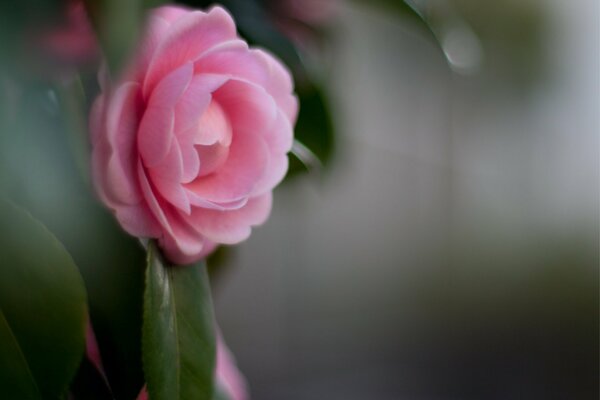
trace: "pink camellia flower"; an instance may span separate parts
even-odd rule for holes
[[[90,122],[93,149],[92,158],[94,183],[102,200],[114,213],[124,229],[132,235],[157,239],[165,254],[173,263],[186,264],[204,257],[219,244],[233,244],[247,239],[252,227],[263,223],[270,213],[273,188],[283,179],[288,167],[287,154],[293,143],[293,129],[298,107],[290,74],[280,62],[264,50],[252,49],[237,35],[234,21],[223,8],[215,7],[205,13],[176,7],[161,7],[151,13],[138,52],[119,79],[111,82],[105,71],[100,73],[101,94],[92,108]]]

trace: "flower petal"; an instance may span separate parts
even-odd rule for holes
[[[178,99],[190,83],[193,70],[192,65],[188,63],[175,70],[162,79],[154,91],[153,91],[141,122],[138,134],[138,146],[145,165],[151,167],[160,164],[167,155],[171,147],[171,142],[173,137],[174,119],[174,109]]]
[[[243,207],[237,210],[226,211],[210,210],[194,208],[190,217],[193,227],[201,233],[207,238],[212,241],[225,244],[236,244],[248,238],[251,232],[251,226],[255,226],[264,223],[269,216],[272,204],[272,195],[270,192],[260,196],[249,199],[247,204]]]
[[[207,13],[198,11],[190,12],[174,21],[168,33],[155,53],[150,63],[144,84],[143,90],[145,97],[150,93],[164,75],[188,61],[192,61],[216,44],[236,38],[236,27],[231,17],[222,7],[214,7]]]
[[[226,82],[229,78],[229,76],[213,74],[204,74],[200,75],[195,75],[186,90],[182,95],[177,103],[175,110],[175,131],[178,136],[191,129],[197,128],[199,120],[209,105],[212,98],[211,94]]]
[[[227,203],[239,200],[250,195],[256,183],[263,175],[268,162],[268,149],[262,138],[250,135],[236,135],[233,139],[230,149],[229,156],[223,167],[214,173],[204,177],[200,177],[184,186],[189,190],[205,200],[218,203]]]
[[[161,230],[160,226],[152,214],[148,206],[144,203],[132,206],[120,206],[115,211],[116,216],[122,227],[130,234],[138,237],[155,238],[160,236]]]
[[[139,83],[125,83],[119,87],[111,98],[109,108],[106,115],[106,137],[110,152],[110,156],[106,161],[106,180],[111,183],[105,188],[107,195],[117,202],[131,205],[140,202],[141,195],[138,189],[135,168],[137,161],[137,153],[134,146],[140,110]]]
[[[213,98],[217,101],[228,117],[234,132],[234,136],[247,135],[262,135],[270,130],[277,117],[277,107],[272,97],[261,87],[248,81],[244,81],[235,79],[231,79],[213,94]]]

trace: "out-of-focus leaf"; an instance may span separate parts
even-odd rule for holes
[[[298,93],[300,104],[300,109],[295,129],[295,139],[301,143],[309,150],[325,165],[329,162],[333,154],[334,146],[334,131],[332,118],[325,93],[323,89],[317,86],[311,86],[309,87],[299,88]],[[302,170],[306,170],[307,166],[295,156],[290,158],[290,168],[289,175],[291,176]]]
[[[144,10],[144,5],[142,0],[130,0],[126,1],[116,0],[85,0],[86,9],[94,27],[110,69],[114,74],[118,74],[121,68],[130,56],[133,50],[138,37],[139,31],[143,24]]]
[[[141,339],[143,288],[145,252],[137,240],[123,232],[112,215],[99,202],[89,186],[82,179],[70,150],[68,133],[61,114],[63,110],[48,87],[29,87],[19,86],[13,89],[19,95],[11,96],[19,101],[12,107],[15,114],[8,120],[1,121],[0,142],[0,190],[27,209],[56,235],[74,259],[86,284],[91,319],[99,346],[106,374],[116,398],[135,398],[144,382],[141,360]],[[87,130],[71,133],[86,141],[89,134]]]
[[[427,34],[441,50],[441,45],[435,28],[425,14],[410,1],[402,0],[371,0],[367,1],[363,0],[356,0],[358,1],[373,6],[378,6],[404,17],[413,22]]]
[[[143,362],[149,397],[155,400],[211,399],[213,392],[213,381],[216,353],[215,332],[212,302],[207,272],[205,263],[201,262],[188,266],[171,266],[164,263],[154,243],[150,242],[148,249],[148,261],[144,302],[143,347]]]
[[[7,201],[0,199],[0,397],[8,399],[36,399],[57,398],[65,393],[68,385],[74,375],[83,353],[85,341],[85,326],[87,318],[86,295],[83,281],[71,257],[54,236],[39,222],[26,212]]]
[[[112,73],[117,75],[133,52],[141,30],[145,22],[146,10],[152,7],[156,7],[168,1],[165,0],[84,0],[88,14],[96,31],[105,56]]]
[[[20,62],[23,56],[28,56],[23,52],[31,39],[31,33],[36,29],[59,19],[61,11],[65,3],[65,0],[22,0],[20,1],[0,1],[0,71],[7,70],[18,73],[23,66]]]

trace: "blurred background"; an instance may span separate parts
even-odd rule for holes
[[[600,105],[600,4],[595,0],[559,1],[419,1],[431,14],[444,52],[410,16],[396,12],[393,2],[377,8],[372,2],[337,2],[326,40],[318,50],[337,133],[334,157],[321,176],[301,175],[276,191],[274,212],[269,222],[239,247],[215,286],[217,317],[257,400],[358,399],[598,399],[598,292]]]
[[[600,101],[600,3],[595,0],[411,0],[224,0],[245,38],[278,54],[293,70],[301,103],[292,167],[287,180],[276,190],[273,215],[245,244],[220,250],[210,261],[217,319],[256,400],[598,399],[599,383]],[[95,76],[99,55],[89,49],[90,28],[75,15],[58,13],[60,0],[31,0],[0,4],[0,190],[43,222],[68,249],[85,280],[93,323],[107,373],[117,398],[134,398],[143,382],[139,351],[144,253],[137,241],[123,234],[110,214],[95,199],[88,180],[86,111],[98,90]],[[129,52],[143,9],[163,2],[150,0],[87,2],[93,23],[111,65],[118,65]],[[213,2],[186,0],[184,4],[205,7]]]

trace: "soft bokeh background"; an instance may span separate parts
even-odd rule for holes
[[[455,53],[465,61],[451,72],[440,50],[408,19],[357,2],[342,3],[321,56],[327,64],[327,86],[334,98],[334,116],[338,131],[336,153],[331,169],[320,176],[302,176],[278,189],[272,219],[241,246],[215,287],[217,315],[227,339],[249,379],[254,397],[261,400],[376,399],[593,399],[598,397],[598,289],[600,105],[599,98],[599,3],[593,0],[557,1],[447,2],[459,30]]]
[[[598,367],[600,196],[600,4],[595,0],[417,0],[410,2],[426,18],[430,31],[403,2],[391,0],[223,0],[249,41],[269,47],[289,63],[295,74],[303,109],[296,134],[326,165],[303,174],[294,160],[295,175],[276,190],[273,217],[246,242],[210,260],[217,319],[256,400],[598,399],[599,375]],[[40,54],[36,38],[66,21],[59,13],[61,0],[25,0],[21,2],[0,2],[0,191],[44,223],[67,248],[85,280],[91,317],[115,397],[133,399],[142,385],[140,335],[144,253],[138,241],[123,234],[110,214],[95,200],[89,184],[86,114],[97,88],[95,81],[98,55],[55,51],[84,47],[85,27],[69,21],[71,46],[48,48],[53,54]],[[88,2],[111,65],[122,62],[134,40],[142,9],[162,2],[158,0],[101,0]],[[312,154],[301,147],[296,149],[305,161],[314,165]],[[199,7],[210,1],[181,0]],[[295,47],[283,40],[280,31],[293,40]]]

